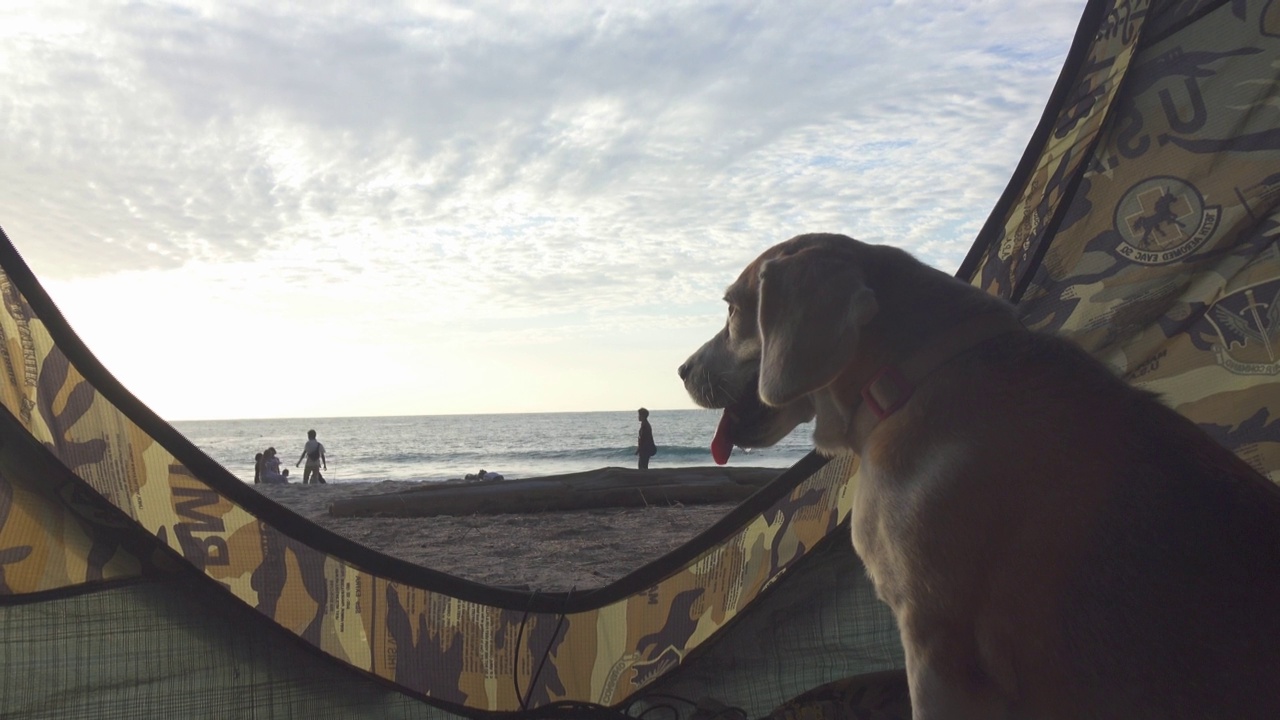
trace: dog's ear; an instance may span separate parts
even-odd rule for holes
[[[760,272],[758,319],[761,347],[759,397],[768,405],[781,406],[831,383],[850,360],[857,347],[862,328],[873,318],[878,309],[875,293],[862,282],[861,275],[849,256],[819,247],[811,247],[792,254],[763,262]]]

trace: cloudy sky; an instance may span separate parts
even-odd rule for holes
[[[1006,183],[1040,115],[1072,39],[1085,0],[896,0],[749,2],[309,2],[8,0],[0,9],[0,223],[75,329],[113,374],[161,415],[172,420],[633,409],[690,407],[675,368],[723,323],[722,290],[760,250],[800,232],[833,231],[903,247],[953,273]]]

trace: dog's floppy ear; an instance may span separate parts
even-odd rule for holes
[[[761,346],[759,397],[768,405],[781,406],[831,383],[850,360],[857,347],[862,329],[876,314],[878,306],[874,292],[863,284],[860,274],[849,256],[819,247],[811,247],[789,255],[765,261],[760,270],[758,318]]]

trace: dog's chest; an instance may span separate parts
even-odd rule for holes
[[[950,522],[944,520],[951,482],[955,482],[965,455],[964,449],[958,445],[946,445],[930,449],[905,461],[892,464],[877,462],[875,456],[864,457],[858,476],[852,511],[852,540],[855,549],[864,563],[881,597],[892,606],[912,593],[911,586],[932,575],[933,565],[941,561],[934,549],[947,540],[938,536]]]

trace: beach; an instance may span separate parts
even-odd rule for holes
[[[338,500],[427,488],[454,482],[484,467],[516,482],[612,468],[635,468],[636,411],[626,411],[430,416],[194,421],[177,422],[175,426],[209,457],[270,498],[323,527],[377,551],[419,565],[484,584],[547,591],[585,590],[607,585],[683,544],[724,516],[737,502],[638,507],[604,507],[536,513],[418,517],[333,517],[328,506]],[[705,410],[652,410],[650,418],[659,450],[647,471],[651,477],[675,477],[694,469],[715,467],[708,447],[719,415]],[[727,468],[767,467],[781,472],[809,454],[811,427],[801,426],[773,447],[750,452],[736,450]],[[325,485],[301,485],[296,465],[309,429],[315,429],[326,450]],[[253,455],[270,445],[279,449],[294,482],[284,486],[252,485]]]
[[[338,499],[398,492],[420,487],[424,483],[407,481],[329,483],[324,485],[254,485],[262,494],[327,529],[390,556],[484,584],[551,592],[592,589],[606,585],[683,544],[726,514],[735,504],[656,506],[637,508],[607,508],[559,512],[407,518],[379,517],[331,517],[328,504]]]

